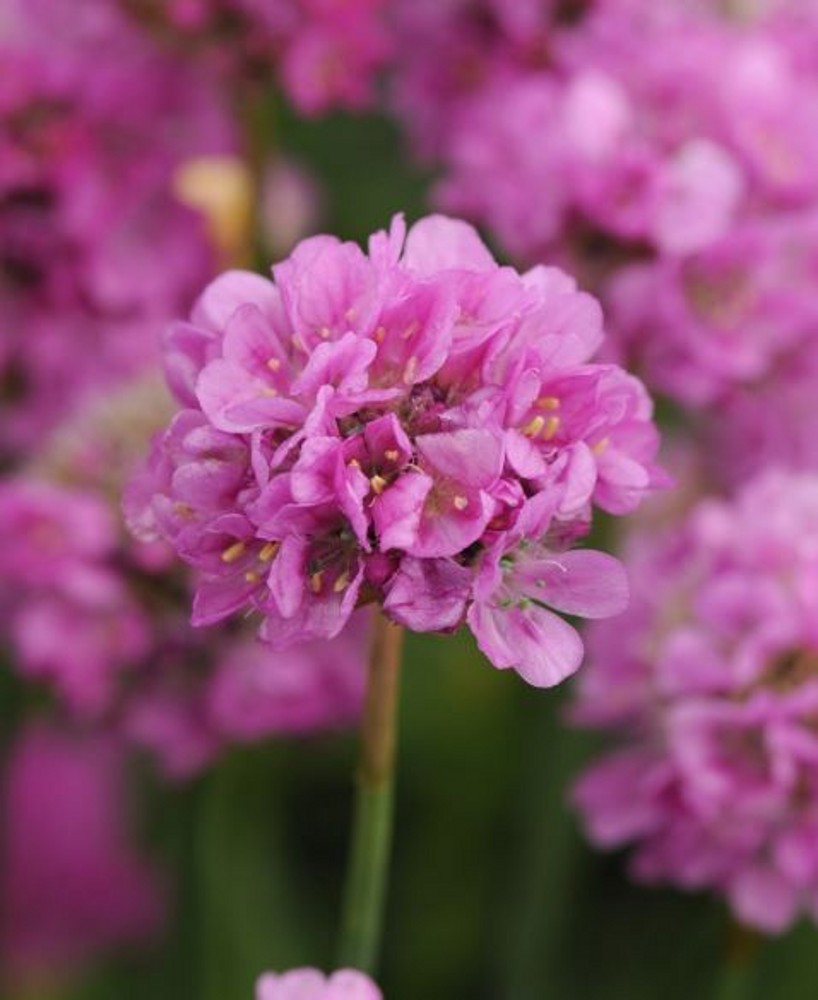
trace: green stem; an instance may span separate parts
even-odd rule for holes
[[[403,631],[378,613],[374,621],[366,698],[361,731],[361,742],[352,835],[342,916],[338,962],[339,967],[354,967],[369,973],[375,973],[378,958],[391,848],[394,771],[400,665]]]
[[[715,984],[714,1000],[749,1000],[754,994],[757,966],[757,959],[762,938],[757,933],[735,922],[731,922],[728,931],[728,940],[725,957]]]

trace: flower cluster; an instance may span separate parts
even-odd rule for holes
[[[582,648],[577,632],[549,609],[594,617],[617,613],[627,598],[620,564],[605,554],[571,547],[588,529],[594,504],[617,515],[629,511],[663,478],[653,461],[658,442],[649,399],[640,383],[616,366],[590,362],[603,337],[599,306],[559,270],[539,267],[523,275],[497,265],[472,228],[456,220],[429,216],[406,232],[399,216],[389,232],[372,236],[368,252],[326,236],[307,240],[273,270],[274,281],[244,272],[227,272],[205,291],[188,322],[170,330],[165,348],[170,383],[185,406],[155,445],[149,467],[133,483],[127,505],[132,527],[144,537],[165,538],[199,573],[193,622],[205,626],[246,607],[263,614],[263,636],[278,645],[338,635],[357,605],[378,601],[391,619],[419,631],[452,630],[466,620],[484,652],[498,668],[513,667],[534,685],[553,685],[579,666]]]
[[[724,891],[740,920],[772,933],[785,929],[803,912],[818,917],[818,771],[818,478],[812,473],[769,472],[747,485],[733,501],[702,500],[679,525],[634,535],[627,559],[634,583],[633,603],[615,626],[595,625],[589,633],[589,664],[582,676],[575,712],[580,723],[612,734],[616,746],[582,776],[574,795],[592,840],[600,846],[634,845],[633,870],[637,879]]]
[[[356,0],[352,3],[338,3],[331,0],[146,0],[118,0],[119,4],[134,16],[136,22],[173,39],[184,56],[203,57],[210,71],[234,84],[238,80],[265,81],[275,73],[284,92],[302,114],[315,115],[336,107],[358,109],[372,102],[374,77],[391,52],[391,39],[385,23],[386,0]]]
[[[266,973],[258,981],[256,987],[256,1000],[382,1000],[381,992],[368,976],[355,970],[349,969],[337,971],[327,977],[317,970],[309,968],[289,970],[282,974]]]

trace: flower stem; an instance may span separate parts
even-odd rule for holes
[[[754,994],[757,961],[761,938],[759,934],[731,920],[728,930],[728,943],[725,957],[718,975],[714,992],[714,1000],[749,1000]]]
[[[380,613],[376,613],[373,629],[366,698],[361,731],[361,742],[353,825],[341,926],[338,967],[352,967],[374,974],[378,956],[391,846],[395,752],[399,679],[403,630],[390,622]]]

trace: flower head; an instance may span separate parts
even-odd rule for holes
[[[402,218],[371,238],[368,252],[324,235],[304,241],[273,270],[273,281],[242,272],[225,273],[204,292],[189,322],[172,328],[165,344],[170,380],[184,408],[157,442],[147,470],[135,481],[127,504],[131,522],[143,536],[167,538],[200,575],[193,615],[196,624],[210,624],[246,607],[261,613],[265,638],[280,645],[338,635],[356,606],[376,600],[394,620],[420,630],[451,630],[466,620],[497,667],[514,667],[536,684],[554,684],[578,665],[582,647],[573,630],[545,607],[592,615],[614,613],[624,605],[625,586],[614,560],[565,552],[589,527],[593,504],[615,513],[629,512],[662,477],[654,462],[657,441],[649,399],[639,383],[615,366],[591,363],[602,336],[599,306],[559,270],[540,267],[524,275],[497,265],[471,226],[444,217],[429,217],[405,233]],[[550,667],[537,666],[539,641],[547,645]],[[495,636],[499,614],[508,648],[502,653]]]
[[[634,537],[627,560],[635,586],[633,603],[614,629],[601,622],[589,632],[590,663],[582,678],[574,715],[580,723],[610,732],[617,744],[581,778],[574,795],[592,840],[600,846],[634,845],[633,872],[642,881],[667,881],[686,888],[710,888],[725,894],[740,920],[770,932],[782,931],[803,912],[818,918],[818,787],[816,783],[818,687],[818,479],[815,475],[776,472],[754,479],[733,501],[703,500],[681,522]]]

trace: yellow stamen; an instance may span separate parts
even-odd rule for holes
[[[173,511],[181,517],[188,519],[194,516],[194,509],[189,504],[178,501],[173,504]]]
[[[403,339],[408,339],[416,333],[420,326],[419,322],[415,320],[410,323],[408,327],[403,331],[402,336]]]
[[[333,590],[336,594],[342,592],[349,585],[349,573],[345,571],[337,578],[333,586]]]
[[[386,330],[383,326],[379,326],[374,333],[374,338],[378,343],[382,343],[386,336]]]
[[[598,441],[592,446],[592,450],[597,456],[601,456],[607,449],[610,443],[609,437],[604,437]]]
[[[319,331],[319,335],[320,335],[322,339],[327,339],[331,336],[331,332],[330,328],[326,326],[322,326]]]
[[[244,578],[246,582],[253,584],[260,582],[261,578],[260,574],[253,570],[249,570],[244,574]]]
[[[403,378],[404,384],[409,384],[414,380],[418,366],[418,359],[415,355],[409,358],[404,370]]]
[[[309,580],[310,589],[316,595],[320,593],[322,587],[323,577],[323,571],[319,571],[312,575]]]
[[[536,437],[542,431],[546,424],[545,418],[541,416],[536,416],[522,430],[523,434],[530,437]]]
[[[279,358],[271,357],[267,362],[267,366],[271,371],[275,372],[279,371],[281,367],[281,362]]]
[[[561,422],[560,418],[556,416],[552,416],[548,420],[542,435],[543,439],[547,441],[552,439],[556,434],[561,426]]]
[[[267,386],[263,386],[260,391],[260,394],[265,397],[272,398],[278,396],[278,391],[271,387]]]
[[[280,546],[279,542],[270,541],[266,543],[259,552],[258,558],[262,563],[270,562],[276,554]]]
[[[542,409],[547,410],[558,410],[561,404],[560,399],[554,396],[545,396],[537,399],[537,406]]]
[[[246,547],[245,543],[241,541],[237,541],[229,546],[222,552],[221,557],[222,561],[227,564],[231,564],[240,558],[244,554]]]
[[[360,469],[361,465],[359,461],[355,458],[354,458],[349,461],[348,466],[351,468]]]
[[[468,499],[462,495],[458,495],[454,497],[453,502],[454,507],[458,510],[461,511],[465,510],[468,505]]]
[[[399,458],[399,453],[396,449],[385,450],[385,457],[388,461],[393,462],[397,462]]]
[[[382,493],[387,483],[386,479],[378,474],[376,474],[370,478],[370,485],[374,493],[378,495]]]

